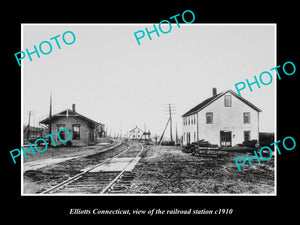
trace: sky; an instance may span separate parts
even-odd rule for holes
[[[172,24],[172,30],[167,34],[160,33],[159,37],[152,33],[152,40],[148,39],[147,34],[138,44],[134,36],[134,32],[154,28],[152,24],[22,24],[22,51],[28,48],[29,52],[33,51],[33,45],[39,46],[42,41],[50,41],[52,45],[52,52],[47,55],[40,54],[40,59],[33,53],[31,62],[27,56],[22,60],[23,106],[23,125],[28,123],[29,111],[32,111],[31,124],[37,126],[39,121],[49,116],[49,106],[50,92],[52,92],[53,114],[72,107],[76,103],[76,111],[81,114],[100,123],[104,123],[108,132],[113,135],[122,132],[123,135],[136,126],[151,131],[152,136],[161,134],[168,119],[167,106],[171,103],[174,109],[173,118],[174,136],[176,123],[181,136],[182,121],[181,116],[190,109],[212,95],[212,88],[217,88],[218,93],[231,89],[236,92],[235,84],[244,80],[254,81],[254,75],[258,76],[262,71],[270,71],[275,78],[275,74],[269,70],[276,66],[276,28],[274,24],[181,24],[179,29],[176,24]],[[246,89],[241,92],[242,96],[262,110],[260,117],[260,132],[275,132],[275,112],[276,78],[272,83],[259,89],[253,85],[253,93]],[[75,43],[67,45],[62,41],[61,36],[65,31],[72,31],[76,37]],[[61,49],[57,48],[55,41],[49,39],[58,35]],[[44,51],[48,50],[45,45]]]

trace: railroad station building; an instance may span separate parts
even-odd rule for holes
[[[202,140],[208,141],[209,143],[217,145],[221,147],[231,147],[237,144],[241,144],[245,141],[256,140],[259,142],[259,113],[263,112],[257,107],[231,90],[226,91],[218,94],[216,88],[213,88],[213,92],[212,96],[208,98],[182,115],[183,123],[183,145],[185,145]]]
[[[59,113],[55,114],[51,116],[51,133],[56,132],[53,136],[55,143],[61,143],[57,137],[57,133],[60,129],[65,128],[69,130],[71,134],[71,139],[70,141],[72,146],[83,146],[92,145],[96,143],[98,137],[104,137],[104,124],[99,123],[84,116],[75,111],[75,104],[73,104],[72,109],[67,109]],[[50,121],[50,117],[49,117],[39,122],[45,125],[49,128]],[[60,134],[61,139],[68,139],[67,132],[63,131]]]

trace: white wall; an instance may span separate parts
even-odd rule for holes
[[[143,134],[143,131],[138,128],[134,128],[133,130],[129,132],[129,138],[132,139],[140,139]]]
[[[204,139],[209,142],[213,144],[217,144],[220,146],[220,130],[228,131],[232,131],[232,146],[233,146],[244,141],[244,131],[250,131],[250,140],[256,139],[257,141],[259,136],[258,125],[258,112],[233,95],[229,92],[220,98],[215,101],[206,107],[198,113],[198,122],[199,140]],[[190,125],[186,126],[183,126],[183,133],[197,131],[196,125]],[[231,95],[232,103],[231,107],[225,107],[224,102],[225,95]],[[206,124],[206,112],[213,112],[213,124]],[[243,112],[250,112],[250,124],[243,124]],[[186,138],[185,136],[183,144],[186,145]]]
[[[190,143],[197,141],[197,112],[196,114],[186,117],[187,123],[186,125],[182,124],[183,126],[183,144],[186,145],[187,143],[187,134],[189,131],[190,135]],[[195,123],[193,122],[191,121],[195,121]],[[188,122],[189,121],[191,122]]]

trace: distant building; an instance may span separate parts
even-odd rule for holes
[[[141,138],[144,132],[144,131],[136,126],[136,127],[129,131],[129,139],[136,140]]]
[[[151,135],[150,131],[146,132],[145,132],[141,129],[136,126],[136,127],[129,131],[128,138],[132,140],[136,140],[145,139],[149,140],[150,139],[150,135]]]
[[[241,97],[231,90],[230,90],[217,94],[217,90],[213,87],[213,96],[205,100],[191,109],[182,116],[183,122],[183,146],[203,139],[212,144],[216,144],[219,146],[233,146],[242,142],[256,139],[259,143],[259,114],[261,110],[245,99]]]
[[[96,138],[104,136],[104,124],[99,123],[92,120],[80,114],[75,111],[75,104],[72,105],[72,110],[67,109],[59,113],[55,114],[51,116],[51,132],[57,133],[60,129],[65,128],[69,130],[71,134],[71,142],[72,146],[83,146],[92,145],[96,143]],[[49,117],[39,122],[49,127],[50,119]],[[64,140],[68,139],[67,132],[61,132],[60,137]],[[61,143],[58,138],[57,135],[53,135],[55,142]]]

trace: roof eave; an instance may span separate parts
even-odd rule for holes
[[[200,108],[196,110],[189,113],[190,112],[188,112],[181,116],[183,117],[195,114],[197,113],[206,107],[213,102],[218,99],[226,93],[228,92],[229,91],[221,93],[218,94],[208,102]],[[204,100],[205,101],[208,99]]]
[[[263,112],[262,111],[261,109],[257,107],[253,104],[244,98],[238,95],[238,94],[231,90],[229,90],[225,93],[229,92],[234,95],[239,99],[249,106],[255,110],[259,112]]]
[[[75,115],[68,115],[68,117],[80,117],[85,120],[86,120],[91,123],[99,125],[105,125],[101,123],[99,123],[84,116],[72,110],[68,109],[67,109],[65,110],[64,110],[61,112],[53,115],[52,118],[61,117],[67,117],[66,115],[62,115],[60,114],[66,111],[70,111],[75,113]],[[50,121],[49,117],[39,122],[40,123],[45,124],[49,124],[49,119]]]
[[[194,111],[190,112],[189,112],[190,110],[186,113],[181,116],[182,117],[184,117],[192,115],[197,113],[206,107],[210,104],[212,103],[224,95],[229,92],[235,96],[246,104],[250,107],[257,111],[257,112],[261,112],[263,111],[251,103],[247,100],[237,94],[231,90],[227,90],[229,91],[226,91],[222,93],[218,94],[218,96],[217,96],[200,108]]]

